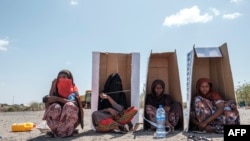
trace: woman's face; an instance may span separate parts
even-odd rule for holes
[[[154,90],[156,94],[156,96],[158,96],[162,94],[163,90],[162,86],[160,84],[156,84],[155,88],[154,89]]]
[[[204,82],[200,85],[199,90],[202,95],[204,95],[208,94],[210,90],[210,86],[208,82]]]

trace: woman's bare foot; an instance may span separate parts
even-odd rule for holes
[[[205,128],[205,131],[209,133],[211,133],[215,132],[213,128],[209,125],[208,124]]]

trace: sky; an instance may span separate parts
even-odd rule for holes
[[[142,92],[143,86],[146,82],[146,77],[148,58],[151,52],[171,52],[176,51],[177,55],[181,89],[183,101],[186,101],[186,85],[187,53],[191,51],[194,45],[197,47],[217,47],[227,42],[233,80],[235,87],[241,83],[250,81],[250,65],[248,65],[249,55],[250,49],[248,41],[250,41],[250,1],[246,0],[211,0],[207,1],[187,0],[126,0],[121,1],[113,0],[42,0],[38,1],[30,0],[0,0],[0,103],[15,104],[29,104],[32,102],[41,102],[43,96],[48,94],[52,81],[61,69],[69,69],[73,74],[75,82],[79,89],[81,95],[85,94],[85,90],[91,89],[92,77],[92,52],[100,52],[129,53],[136,52],[140,53],[140,92]]]

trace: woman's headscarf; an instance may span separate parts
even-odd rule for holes
[[[203,84],[201,83],[207,82],[210,86],[209,92],[210,94],[213,90],[212,83],[210,80],[211,79],[205,78],[201,78],[197,80],[196,86],[196,90],[197,94],[201,95],[200,92],[200,86]]]
[[[58,79],[60,74],[64,74],[67,75],[67,78],[72,80],[73,85],[75,85],[74,82],[73,76],[71,72],[69,70],[65,69],[63,70],[61,70],[58,74],[57,79]]]
[[[65,98],[67,98],[67,97],[70,93],[74,92],[78,94],[78,88],[76,87],[74,82],[72,73],[68,70],[64,69],[66,70],[61,70],[58,74],[57,79],[57,94]],[[67,78],[71,80],[72,84],[71,86],[67,83],[71,83],[67,81],[63,81],[59,79],[59,75],[61,74],[63,74],[67,75]],[[59,83],[60,85],[59,87],[58,85]],[[71,88],[68,88],[69,87]]]
[[[161,94],[163,94],[165,89],[165,84],[163,80],[157,79],[155,80],[154,80],[151,86],[151,90],[153,95],[156,95],[155,88],[157,84],[160,84],[162,86],[163,90]]]
[[[126,99],[126,95],[124,91],[123,93],[123,85],[121,77],[118,73],[113,73],[109,75],[104,85],[104,90],[102,92],[106,93],[110,97],[118,104],[122,106],[123,106],[124,109],[128,108],[127,100]],[[112,107],[112,104],[107,100],[101,100],[101,98],[99,98],[98,110],[100,110]],[[112,94],[108,94],[111,92],[112,92]]]
[[[153,81],[151,87],[151,92],[153,93],[146,95],[146,99],[145,104],[147,105],[151,105],[157,108],[158,108],[160,104],[161,105],[166,106],[166,105],[170,106],[173,102],[172,98],[169,94],[165,94],[164,92],[165,88],[165,84],[163,80],[159,79],[157,79]],[[158,96],[156,96],[155,88],[157,84],[161,85],[163,89],[162,93]]]
[[[206,78],[201,78],[197,80],[196,87],[196,94],[201,96],[205,98],[207,98],[211,100],[218,100],[222,99],[220,95],[215,91],[214,91],[212,83],[210,79]],[[206,82],[210,85],[210,87],[209,91],[207,95],[204,95],[200,93],[200,87],[202,83],[203,83]]]

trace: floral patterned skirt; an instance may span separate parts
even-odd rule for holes
[[[168,120],[166,122],[166,126],[171,126],[177,128],[175,129],[181,128],[183,118],[182,109],[181,105],[180,104],[176,102],[177,103],[175,103],[171,105],[169,113],[166,112],[166,115]],[[156,112],[157,108],[151,105],[145,105],[146,118],[147,118],[151,121],[155,123],[156,123]],[[153,126],[151,126],[151,129],[155,129],[155,127]]]
[[[68,102],[62,106],[60,104],[56,103],[52,104],[45,112],[44,115],[43,120],[46,120],[48,125],[50,128],[52,132],[55,137],[62,137],[71,136],[73,133],[75,128],[79,125],[78,114],[79,109],[75,104],[71,102]]]

